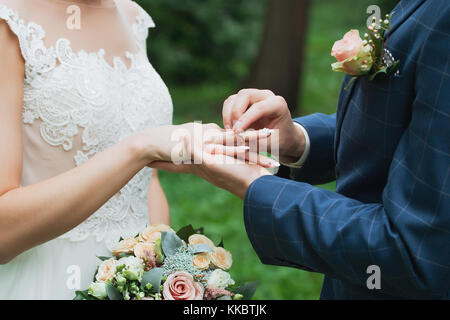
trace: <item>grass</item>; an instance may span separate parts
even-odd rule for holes
[[[294,269],[262,265],[247,238],[243,222],[243,206],[241,200],[226,192],[216,188],[197,177],[160,172],[161,181],[171,206],[172,224],[175,229],[190,223],[195,227],[204,226],[207,235],[218,243],[223,236],[225,247],[233,253],[234,264],[231,273],[237,282],[256,280],[260,282],[255,299],[318,299],[323,279],[322,275]],[[298,116],[314,112],[335,113],[342,75],[331,72],[330,65],[333,61],[330,52],[332,44],[351,28],[362,28],[366,18],[366,7],[376,1],[332,0],[315,0],[311,8],[304,73],[300,101],[301,109]],[[170,87],[174,102],[174,123],[182,123],[198,120],[221,123],[221,103],[228,96],[234,93],[239,83],[229,84],[208,84],[192,87]],[[319,187],[334,190],[335,183]]]

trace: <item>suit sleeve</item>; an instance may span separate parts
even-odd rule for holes
[[[295,119],[293,120],[305,128],[308,133],[310,140],[310,148],[309,155],[302,168],[290,168],[290,178],[296,181],[306,182],[314,185],[327,183],[336,179],[335,175],[334,144],[336,121],[336,115],[328,115],[316,113],[307,116]]]
[[[367,204],[336,193],[313,187],[309,184],[268,176],[256,180],[248,190],[244,205],[245,224],[250,241],[263,263],[301,268],[325,274],[330,277],[366,287],[368,277],[367,268],[373,264],[381,269],[381,287],[384,292],[397,296],[416,298],[435,296],[440,297],[447,296],[450,290],[450,198],[450,71],[448,51],[449,21],[441,19],[434,29],[441,31],[430,33],[417,63],[416,84],[416,98],[413,103],[410,123],[399,143],[393,159],[381,203]],[[312,160],[321,159],[313,155]]]

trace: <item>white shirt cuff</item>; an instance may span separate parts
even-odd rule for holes
[[[289,164],[281,163],[284,165],[288,167],[295,168],[301,168],[306,161],[309,155],[310,147],[310,139],[308,134],[306,130],[303,126],[296,122],[294,122],[294,125],[297,125],[302,131],[304,135],[305,139],[305,149],[302,155],[298,161],[294,163]]]

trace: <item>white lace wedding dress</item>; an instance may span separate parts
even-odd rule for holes
[[[21,181],[23,186],[35,183],[59,174],[81,164],[89,158],[137,131],[144,128],[170,124],[172,120],[172,102],[167,88],[148,60],[146,53],[146,40],[149,28],[155,25],[147,13],[135,3],[129,0],[78,1],[52,0],[0,0],[0,20],[6,21],[13,33],[18,37],[22,54],[26,65],[23,112],[23,171]],[[0,267],[0,299],[72,299],[77,285],[77,276],[79,271],[81,288],[86,288],[92,279],[99,261],[96,256],[110,256],[110,250],[121,236],[133,236],[148,224],[147,196],[152,170],[145,167],[118,193],[82,224],[56,239],[24,252],[9,263]],[[79,17],[80,28],[73,22]]]

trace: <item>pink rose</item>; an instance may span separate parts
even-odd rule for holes
[[[351,30],[345,34],[344,38],[338,41],[336,41],[332,49],[331,55],[333,56],[340,62],[355,56],[363,45],[363,41],[361,38],[358,30]]]
[[[333,47],[331,53],[337,60],[337,62],[332,64],[332,70],[338,72],[343,72],[353,76],[358,76],[366,74],[369,72],[373,65],[372,48],[368,43],[363,41],[361,38],[358,30],[351,30],[345,35],[343,39],[336,42]]]
[[[167,280],[164,282],[163,291],[163,296],[165,300],[203,300],[204,289],[203,285],[199,283],[194,281],[193,276],[186,272],[180,271],[179,272],[175,272],[168,276]]]

